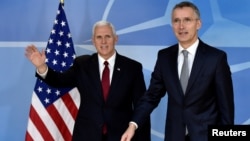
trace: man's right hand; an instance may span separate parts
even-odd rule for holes
[[[39,51],[35,45],[29,45],[26,47],[25,54],[25,55],[32,63],[37,69],[39,73],[44,73],[47,69],[47,64],[45,63],[46,55],[45,57],[45,52],[43,49],[40,53]]]
[[[136,127],[133,123],[129,123],[129,126],[122,136],[121,139],[121,141],[131,141],[131,140],[135,133]]]

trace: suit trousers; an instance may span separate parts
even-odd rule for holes
[[[107,134],[103,134],[102,137],[102,141],[107,141]]]
[[[185,136],[185,141],[190,141],[190,136],[188,135]]]

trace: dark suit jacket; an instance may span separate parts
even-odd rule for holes
[[[142,66],[140,63],[121,55],[117,54],[115,62],[112,80],[109,94],[106,102],[105,103],[102,94],[101,79],[100,81],[98,58],[96,53],[91,56],[86,55],[78,57],[75,59],[73,67],[64,73],[57,73],[50,69],[49,70],[44,81],[50,85],[56,87],[77,87],[81,96],[81,102],[78,114],[76,120],[73,133],[73,141],[101,141],[102,135],[102,127],[105,122],[107,125],[108,135],[108,141],[119,141],[123,133],[124,133],[128,126],[129,121],[131,121],[135,103],[137,103],[138,99],[143,95],[146,89],[142,70]],[[134,141],[150,141],[150,119],[148,115],[146,122],[141,129],[137,131],[139,133],[135,136]],[[41,79],[42,79],[39,75],[35,75]]]
[[[185,96],[182,90],[178,75],[178,68],[177,64],[178,52],[178,46],[177,44],[159,51],[157,60],[151,79],[150,86],[145,95],[140,102],[140,104],[136,110],[133,119],[140,126],[143,122],[144,116],[148,114],[159,104],[160,100],[166,93],[168,94],[167,113],[165,129],[165,141],[184,141],[185,131],[185,125],[187,125],[188,131],[192,141],[207,141],[207,137],[208,131],[207,132],[208,125],[219,124],[234,124],[234,102],[233,89],[230,68],[227,62],[227,58],[226,53],[221,50],[212,47],[204,43],[200,40],[192,68]]]

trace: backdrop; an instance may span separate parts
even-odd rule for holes
[[[25,47],[29,44],[35,44],[41,49],[45,48],[52,28],[59,2],[59,0],[1,0],[0,5],[0,63],[1,67],[0,72],[0,141],[19,141],[24,140],[32,94],[35,84],[35,69],[29,61],[24,57]],[[111,21],[115,26],[119,37],[117,48],[119,53],[140,61],[144,67],[145,79],[148,85],[151,73],[155,63],[158,50],[169,46],[177,42],[172,32],[170,17],[172,7],[181,0],[65,0],[65,10],[69,25],[72,35],[77,55],[88,54],[92,54],[95,50],[90,41],[91,36],[92,26],[95,22],[102,19]],[[199,33],[201,39],[211,45],[226,51],[228,55],[228,59],[232,72],[235,96],[235,120],[236,124],[250,124],[250,113],[248,108],[250,107],[250,74],[250,39],[250,14],[250,0],[192,0],[200,8],[203,25]],[[162,141],[164,137],[164,129],[166,112],[167,96],[165,96],[157,108],[152,112],[152,141]]]

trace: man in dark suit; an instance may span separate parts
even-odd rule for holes
[[[227,56],[225,52],[216,48],[210,46],[206,44],[198,38],[198,31],[201,26],[201,22],[199,10],[193,3],[184,1],[178,4],[173,8],[172,15],[172,24],[173,30],[178,40],[179,43],[159,51],[155,67],[151,77],[150,85],[146,93],[138,103],[136,107],[132,122],[130,122],[129,127],[123,135],[120,141],[130,141],[133,136],[135,131],[145,122],[144,118],[148,116],[159,103],[161,99],[167,92],[168,96],[167,113],[165,129],[165,141],[208,141],[208,125],[234,125],[234,104],[233,87],[230,69],[227,60]],[[183,50],[187,51],[188,57],[187,61],[188,75],[189,79],[186,88],[182,88],[181,81],[181,71],[184,60]]]
[[[106,21],[98,21],[93,27],[93,33],[92,40],[97,52],[92,55],[84,55],[76,58],[72,67],[64,73],[59,73],[54,71],[45,64],[45,51],[39,52],[37,48],[33,45],[27,46],[25,56],[33,63],[37,70],[36,76],[44,81],[48,84],[55,87],[77,87],[81,96],[81,102],[78,114],[76,120],[73,133],[73,141],[118,141],[126,129],[130,120],[132,120],[132,115],[135,105],[139,99],[144,93],[146,89],[141,63],[121,55],[115,50],[115,44],[117,43],[118,37],[112,24]],[[110,88],[108,94],[108,96],[105,100],[102,93],[102,83],[101,85],[102,72],[104,67],[103,61],[108,61],[108,65],[110,77]],[[146,121],[138,132],[133,141],[150,141],[150,116],[146,116]]]

